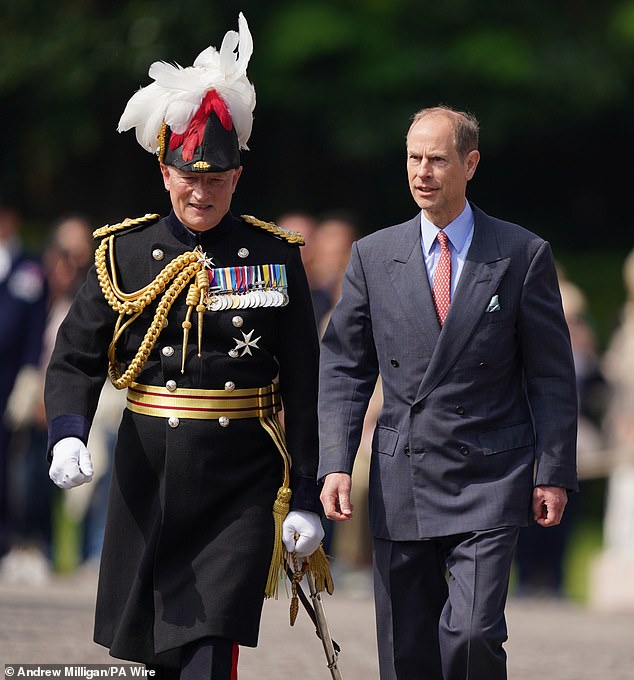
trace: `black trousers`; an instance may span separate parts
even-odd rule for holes
[[[382,680],[506,680],[506,654],[502,646],[508,637],[504,613],[511,567],[519,529],[511,527],[418,541],[390,541],[375,538],[373,542],[375,601],[380,674]]]
[[[236,677],[234,673],[234,666],[237,662],[237,653],[234,654],[234,646],[237,648],[232,641],[216,637],[207,637],[195,641],[184,646],[181,653],[181,669],[147,665],[147,669],[156,671],[155,680],[232,680]]]

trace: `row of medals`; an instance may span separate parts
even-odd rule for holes
[[[267,288],[265,289],[254,289],[240,293],[232,291],[210,291],[205,298],[204,303],[209,311],[216,311],[242,309],[260,307],[281,307],[287,305],[289,299],[285,289]]]

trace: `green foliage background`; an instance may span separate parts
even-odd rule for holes
[[[210,43],[218,47],[226,29],[236,28],[238,11],[245,11],[256,45],[249,72],[258,96],[253,133],[234,207],[270,220],[289,210],[307,210],[317,214],[344,208],[356,216],[364,233],[409,217],[416,212],[405,182],[403,143],[409,117],[420,107],[441,102],[473,111],[481,121],[483,159],[471,188],[471,198],[486,211],[522,224],[549,238],[559,259],[567,259],[582,287],[587,277],[602,337],[608,336],[623,295],[618,267],[632,243],[629,220],[630,160],[634,143],[630,114],[634,98],[634,0],[534,0],[452,0],[424,5],[412,0],[244,0],[240,3],[186,0],[0,0],[0,127],[4,133],[0,161],[0,195],[19,196],[36,239],[60,213],[82,210],[97,225],[168,208],[154,159],[137,145],[133,133],[117,134],[118,119],[133,91],[149,82],[147,69],[154,60],[174,61],[186,66]],[[610,286],[593,276],[605,253]]]
[[[318,212],[344,206],[356,212],[365,232],[414,213],[403,176],[403,140],[409,116],[421,106],[442,102],[473,111],[481,119],[483,161],[472,194],[485,208],[526,224],[568,247],[592,245],[597,231],[610,225],[612,245],[629,245],[629,226],[625,222],[629,170],[625,164],[632,141],[630,118],[634,61],[634,1],[626,0],[587,1],[450,0],[425,6],[411,0],[245,0],[239,3],[184,0],[1,0],[0,5],[0,120],[4,134],[0,171],[0,186],[19,192],[32,218],[45,221],[65,210],[80,208],[92,215],[97,223],[120,218],[121,213],[160,209],[160,183],[152,161],[137,145],[132,134],[119,136],[114,129],[131,92],[148,82],[147,69],[152,61],[162,59],[188,65],[207,44],[219,45],[225,30],[236,27],[238,10],[244,10],[256,42],[249,73],[258,93],[254,134],[238,202],[270,218],[293,206]]]

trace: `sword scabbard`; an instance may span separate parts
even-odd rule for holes
[[[332,680],[342,680],[342,676],[338,666],[338,655],[332,638],[330,634],[321,595],[316,589],[314,578],[310,572],[306,572],[306,577],[315,614],[315,624],[322,643],[327,661],[327,666],[331,674]]]

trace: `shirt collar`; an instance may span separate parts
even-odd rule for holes
[[[459,253],[463,248],[474,224],[474,218],[472,208],[467,200],[464,209],[457,218],[456,218],[443,229],[455,250]],[[428,220],[421,210],[421,227],[423,248],[426,256],[429,255],[435,241],[437,235],[441,230]]]

